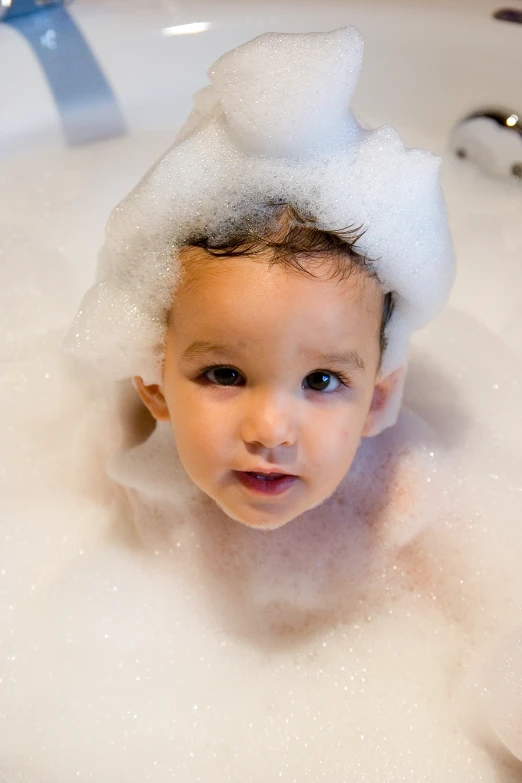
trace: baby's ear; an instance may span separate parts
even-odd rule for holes
[[[379,375],[376,381],[372,401],[362,434],[363,437],[371,437],[377,435],[387,428],[392,426],[396,423],[400,410],[407,367],[406,363],[396,370],[384,376]]]
[[[154,418],[159,421],[170,421],[170,416],[167,404],[162,389],[158,384],[146,385],[141,377],[133,377],[134,384],[139,396]]]

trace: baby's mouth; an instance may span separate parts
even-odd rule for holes
[[[280,478],[286,475],[290,475],[291,474],[273,473],[266,474],[247,471],[248,475],[250,475],[256,478],[263,480],[268,480],[268,481]]]
[[[262,473],[243,471],[234,471],[235,475],[241,484],[248,490],[256,494],[271,495],[277,495],[281,494],[289,489],[298,481],[298,477],[294,475],[278,473]]]

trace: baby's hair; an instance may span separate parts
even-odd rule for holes
[[[309,264],[315,260],[320,263],[326,254],[332,265],[332,272],[328,279],[344,280],[354,273],[361,272],[372,278],[378,279],[372,261],[356,247],[366,231],[360,226],[351,226],[335,231],[321,229],[314,218],[287,204],[272,203],[263,205],[260,210],[236,219],[230,227],[218,235],[199,233],[185,239],[182,247],[200,247],[213,257],[230,258],[238,256],[255,256],[270,250],[269,265],[283,264],[314,276]],[[380,350],[382,355],[386,347],[386,329],[393,311],[393,293],[384,294],[380,330]],[[306,259],[308,263],[305,267],[301,262]]]

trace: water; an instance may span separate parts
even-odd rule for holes
[[[520,190],[484,180],[462,163],[445,162],[443,177],[458,254],[459,274],[450,309],[415,338],[404,412],[396,428],[367,443],[341,491],[327,503],[269,535],[238,526],[197,493],[185,513],[146,508],[107,481],[102,466],[126,433],[119,389],[100,388],[94,378],[80,380],[59,358],[58,345],[91,278],[107,212],[169,144],[171,133],[159,133],[18,159],[3,165],[2,252],[0,298],[0,478],[2,513],[0,564],[0,780],[4,783],[136,782],[255,781],[495,781],[511,783],[522,779],[522,714],[515,684],[522,676],[520,622],[522,615],[522,445],[520,306],[522,230]]]

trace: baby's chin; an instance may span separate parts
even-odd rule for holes
[[[337,488],[335,488],[323,497],[311,504],[293,512],[290,508],[286,513],[283,511],[279,514],[264,515],[260,512],[255,512],[246,508],[243,513],[231,508],[216,498],[212,498],[218,507],[232,520],[252,529],[272,531],[280,528],[309,511],[318,507],[333,495]]]

